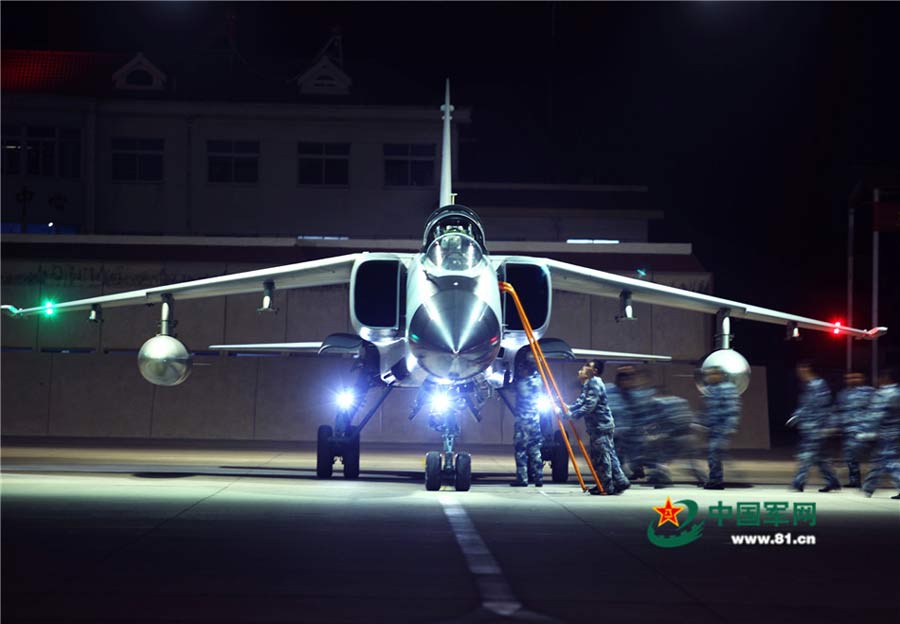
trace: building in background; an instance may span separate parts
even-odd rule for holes
[[[437,205],[442,77],[435,77],[420,102],[397,102],[396,94],[412,92],[378,68],[351,76],[345,71],[339,35],[334,35],[310,63],[253,65],[231,47],[186,59],[150,58],[146,55],[17,50],[2,51],[2,144],[3,300],[27,305],[44,298],[69,299],[368,249],[415,250],[426,217]],[[156,332],[154,311],[112,309],[99,327],[74,316],[24,321],[3,320],[3,435],[259,439],[314,439],[316,425],[332,420],[332,409],[323,392],[348,365],[307,358],[243,358],[201,354],[208,344],[319,339],[333,331],[349,331],[347,289],[279,293],[281,315],[256,315],[257,300],[247,296],[180,304],[178,334],[206,361],[183,386],[162,389],[145,384],[130,361],[143,341]],[[686,246],[648,243],[648,222],[663,216],[652,208],[647,187],[483,182],[465,179],[454,184],[459,202],[475,209],[483,218],[490,252],[544,255],[710,293],[712,279]],[[616,302],[556,292],[550,333],[579,346],[672,355],[678,362],[656,370],[658,382],[693,400],[692,367],[711,347],[711,323],[704,315],[639,306],[637,324],[616,324]],[[366,431],[368,439],[417,440],[430,435],[423,423],[406,424],[405,395],[397,393]],[[744,446],[768,446],[765,374],[756,375],[746,421]],[[496,421],[470,428],[469,441],[500,442],[511,437],[511,418],[498,407]],[[453,117],[454,171],[460,171],[460,127],[473,124],[474,110],[458,105]],[[97,400],[105,392],[119,400]]]

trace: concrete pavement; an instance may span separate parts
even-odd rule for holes
[[[474,483],[471,492],[425,492],[422,478],[424,447],[364,445],[360,480],[344,481],[338,466],[331,481],[315,480],[313,446],[215,448],[211,445],[110,446],[70,441],[52,446],[5,442],[2,451],[2,621],[6,622],[424,622],[580,621],[639,622],[669,618],[692,622],[790,621],[795,622],[895,622],[900,615],[897,556],[900,545],[900,502],[888,499],[895,491],[882,488],[871,500],[851,491],[788,493],[791,461],[778,453],[741,455],[725,467],[733,488],[709,493],[685,482],[661,491],[637,484],[622,496],[599,497],[583,494],[575,481],[525,489],[508,488],[513,466],[511,448],[473,448]],[[719,526],[709,507],[736,508],[739,503],[788,503],[788,519],[794,503],[816,503],[815,522],[779,525],[739,526],[735,515]],[[701,538],[678,548],[662,548],[651,543],[648,533],[682,530],[655,527],[666,499],[695,501],[704,524]],[[815,538],[815,545],[734,545],[733,536],[786,534]]]

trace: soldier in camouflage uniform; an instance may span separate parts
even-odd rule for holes
[[[834,406],[832,428],[841,432],[842,438],[842,451],[843,459],[847,464],[849,475],[848,487],[860,488],[861,484],[860,469],[860,462],[867,446],[863,439],[864,435],[874,428],[870,426],[870,413],[868,406],[875,389],[865,384],[865,377],[860,373],[846,373],[845,378],[845,388],[838,393]],[[877,422],[872,423],[877,427]]]
[[[543,487],[543,463],[541,455],[542,434],[538,402],[540,397],[546,394],[543,382],[530,353],[523,355],[517,356],[517,363],[515,387],[516,395],[516,411],[514,421],[514,440],[516,471],[516,480],[509,484],[514,487],[523,487],[528,485],[530,478],[535,487]]]
[[[614,441],[617,455],[621,463],[630,465],[631,458],[632,420],[630,411],[629,389],[634,373],[634,367],[629,364],[618,367],[614,384],[606,385],[607,399],[608,405],[616,424],[614,435]]]
[[[891,370],[882,373],[879,379],[879,387],[873,397],[870,407],[873,418],[879,423],[877,431],[878,439],[874,457],[874,466],[867,475],[862,488],[867,497],[874,493],[881,476],[887,473],[891,476],[896,488],[900,491],[900,386],[897,382],[897,370]],[[890,498],[900,499],[900,493]]]
[[[719,367],[712,367],[703,372],[706,389],[703,412],[708,430],[708,457],[709,477],[703,488],[718,490],[724,489],[723,478],[722,453],[727,449],[730,438],[737,429],[741,408],[741,401],[735,385]]]
[[[797,428],[801,436],[796,456],[798,464],[792,485],[797,491],[803,491],[809,470],[813,465],[817,465],[826,481],[826,486],[818,491],[823,492],[839,490],[841,486],[828,460],[823,454],[824,430],[828,423],[831,392],[826,382],[817,375],[811,363],[801,361],[796,368],[798,377],[803,383],[803,388],[796,410],[786,424]]]
[[[581,394],[574,404],[570,405],[566,417],[574,419],[583,418],[590,439],[591,459],[606,494],[619,494],[629,487],[630,483],[622,470],[615,449],[613,438],[615,426],[612,414],[609,409],[604,385],[600,377],[603,367],[602,362],[590,361],[579,370],[578,376],[583,385]],[[602,494],[597,486],[589,490],[591,494]]]
[[[675,422],[669,418],[675,414],[670,408],[675,406],[669,402],[669,397],[664,397],[654,388],[654,393],[647,405],[647,410],[643,412],[643,421],[645,425],[642,445],[643,465],[648,469],[647,482],[657,488],[669,487],[672,483],[671,476],[667,464],[674,457],[674,451],[672,434]]]
[[[658,392],[654,399],[658,414],[655,424],[649,430],[646,438],[647,456],[656,458],[655,467],[651,470],[648,481],[658,488],[669,487],[672,483],[669,467],[678,458],[685,459],[685,467],[699,486],[706,482],[706,474],[699,469],[696,463],[697,447],[695,422],[696,418],[687,400],[681,397]],[[618,418],[616,424],[618,429]]]
[[[647,446],[647,438],[648,430],[653,428],[660,414],[660,406],[656,400],[656,390],[652,384],[645,370],[639,369],[634,372],[631,378],[626,396],[630,417],[628,441],[628,466],[632,472],[629,478],[633,480],[646,477],[645,469],[649,470],[651,474],[658,473],[656,463],[652,450]]]

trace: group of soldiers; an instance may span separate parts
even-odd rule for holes
[[[868,497],[873,494],[882,476],[890,476],[896,488],[900,491],[900,391],[896,369],[883,370],[879,377],[877,389],[865,384],[865,377],[859,373],[849,372],[844,377],[845,386],[832,401],[831,390],[810,361],[797,364],[797,374],[803,386],[798,406],[786,425],[797,428],[800,435],[797,457],[797,470],[791,486],[798,491],[803,491],[809,470],[816,465],[826,481],[826,486],[818,491],[827,492],[841,489],[841,485],[828,457],[827,444],[829,438],[840,436],[843,462],[847,464],[849,479],[847,487],[860,488]],[[872,467],[863,482],[860,465],[871,449]],[[900,499],[900,494],[891,498]]]
[[[629,488],[632,481],[643,479],[659,488],[672,484],[668,467],[675,458],[686,458],[690,469],[699,484],[708,489],[723,489],[722,455],[732,434],[736,431],[740,413],[740,400],[737,390],[721,369],[706,370],[705,427],[698,427],[693,412],[684,398],[662,395],[651,383],[645,370],[631,366],[620,366],[615,375],[615,383],[607,385],[601,379],[604,369],[603,362],[595,360],[586,363],[577,373],[583,388],[580,395],[560,416],[570,419],[583,419],[589,437],[591,461],[598,474],[601,486],[589,489],[592,494],[620,494]],[[520,487],[529,485],[542,486],[541,445],[545,436],[541,426],[541,398],[546,396],[543,383],[531,357],[526,355],[517,360],[516,381],[516,417],[514,423],[514,440],[516,463],[516,478],[510,485]],[[696,465],[697,434],[702,428],[709,432],[708,475],[702,472]]]
[[[578,399],[559,415],[564,418],[583,419],[590,441],[590,455],[602,487],[591,488],[591,494],[621,494],[636,480],[643,479],[658,488],[672,485],[669,467],[676,458],[682,458],[699,486],[714,490],[724,489],[723,457],[738,426],[742,405],[737,389],[723,370],[714,366],[703,371],[704,392],[701,416],[698,420],[684,398],[665,395],[654,387],[645,370],[632,366],[619,366],[611,384],[602,382],[603,362],[590,360],[577,373],[583,388]],[[788,424],[800,430],[800,442],[797,453],[797,470],[792,486],[802,492],[810,467],[818,466],[826,480],[825,493],[841,487],[824,451],[829,436],[841,434],[843,443],[843,460],[847,462],[851,487],[860,487],[870,496],[882,475],[890,475],[900,490],[900,395],[894,371],[883,372],[878,390],[865,386],[863,376],[854,372],[846,376],[847,387],[840,392],[832,405],[830,389],[807,361],[796,367],[804,386],[797,409]],[[543,485],[541,447],[546,435],[541,426],[542,397],[546,397],[543,382],[529,353],[516,360],[516,417],[514,423],[516,477],[511,486]],[[873,467],[863,483],[859,465],[876,439]],[[705,450],[708,472],[701,471],[697,462]]]

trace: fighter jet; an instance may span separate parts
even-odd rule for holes
[[[656,360],[669,360],[664,356],[570,348],[564,341],[543,337],[551,319],[553,289],[619,299],[621,319],[634,319],[633,303],[642,302],[717,315],[716,349],[701,367],[722,366],[743,392],[749,382],[749,364],[731,346],[730,318],[741,318],[785,325],[791,337],[802,329],[840,333],[857,338],[874,340],[888,328],[859,329],[795,315],[539,257],[492,255],[481,221],[473,209],[454,203],[451,185],[450,125],[453,111],[448,80],[444,97],[440,203],[425,225],[420,250],[408,253],[359,253],[97,297],[26,308],[3,304],[2,309],[15,318],[87,310],[90,320],[98,320],[104,308],[160,303],[159,333],[144,343],[137,356],[140,373],[151,383],[170,387],[184,382],[191,372],[192,354],[173,334],[175,302],[184,300],[258,292],[262,295],[262,311],[271,309],[274,290],[349,284],[349,312],[354,334],[331,334],[320,342],[212,345],[209,350],[254,351],[314,351],[320,354],[352,354],[355,358],[356,384],[338,395],[339,407],[334,425],[321,425],[317,438],[317,476],[330,478],[336,458],[341,458],[346,478],[359,476],[360,433],[390,392],[397,387],[420,388],[411,418],[427,403],[434,427],[442,433],[443,449],[426,455],[426,488],[437,491],[443,482],[452,482],[458,490],[468,490],[471,483],[471,456],[453,451],[459,431],[457,416],[467,409],[478,419],[478,409],[485,397],[513,382],[516,353],[530,346],[523,325],[507,295],[502,294],[497,281],[511,283],[521,297],[529,321],[547,357]],[[379,387],[383,391],[373,407],[353,424],[368,392]],[[567,463],[564,453],[555,461]]]

